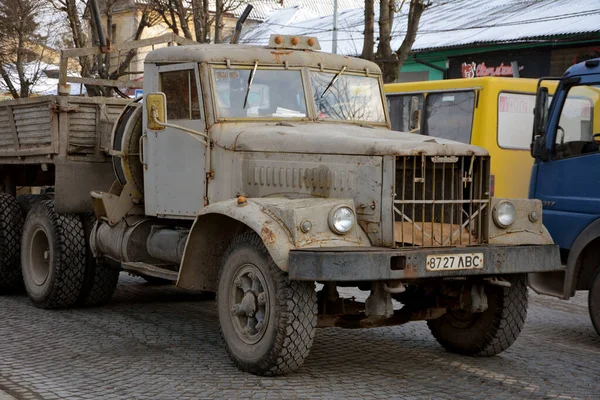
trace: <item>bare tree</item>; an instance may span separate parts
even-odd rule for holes
[[[101,55],[97,57],[80,57],[79,61],[81,68],[81,75],[84,77],[96,76],[103,79],[116,79],[125,74],[131,62],[137,53],[137,49],[132,49],[122,58],[120,64],[112,68],[110,54]],[[77,48],[89,47],[96,44],[97,38],[88,36],[85,31],[85,26],[83,22],[83,15],[84,9],[78,7],[78,0],[49,0],[55,9],[65,13],[72,36],[72,45]],[[135,33],[131,39],[134,40],[139,40],[145,28],[151,26],[156,21],[150,14],[150,8],[145,6],[142,10]],[[91,96],[112,96],[113,88],[87,85],[86,88]],[[107,27],[112,27],[113,7],[116,0],[105,0],[103,13],[107,23]],[[104,29],[104,27],[98,27],[94,26],[92,18],[92,32],[98,32],[98,29]],[[111,32],[107,32],[105,36],[109,39],[115,39],[110,37]]]
[[[364,40],[362,53],[361,58],[369,60],[372,60],[374,56],[374,0],[365,0],[365,21]]]
[[[176,34],[196,41],[200,43],[211,43],[211,32],[214,28],[214,42],[217,43],[222,40],[223,18],[225,14],[235,10],[243,4],[245,0],[149,0],[152,10],[159,15],[163,23],[172,31]],[[194,28],[194,36],[189,28],[191,20]],[[214,3],[214,9],[210,6]]]
[[[0,76],[13,98],[21,98],[30,96],[33,87],[42,75],[41,64],[41,59],[45,50],[47,36],[42,34],[39,30],[39,24],[35,19],[42,5],[41,0],[3,0],[0,4]]]
[[[433,0],[403,0],[397,5],[398,0],[380,0],[379,33],[379,41],[375,58],[381,65],[383,76],[385,82],[392,82],[396,80],[401,67],[408,57],[415,41],[421,16],[424,11],[433,4]],[[406,3],[408,3],[407,26],[406,32],[401,45],[395,52],[392,51],[391,44],[392,39],[391,35],[395,13],[401,11]]]

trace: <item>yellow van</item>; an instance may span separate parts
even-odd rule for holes
[[[495,196],[510,198],[527,198],[531,169],[533,162],[530,152],[537,80],[521,78],[481,77],[477,78],[388,84],[385,85],[392,128],[399,131],[406,131],[444,138],[480,146],[488,150],[492,158],[491,170],[492,176],[491,186]],[[552,94],[556,85],[549,87]]]

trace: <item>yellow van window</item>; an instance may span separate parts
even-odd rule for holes
[[[426,135],[457,141],[465,143],[470,143],[474,109],[475,94],[473,90],[463,92],[430,93],[426,98],[426,102],[424,123],[422,133]]]
[[[533,121],[533,110],[535,106],[535,94],[529,94],[501,92],[498,98],[498,122],[497,126],[498,132],[498,144],[501,148],[523,150],[529,150],[531,140]]]
[[[406,132],[412,131],[414,133],[419,133],[421,127],[417,126],[411,126],[411,117],[413,122],[413,123],[419,119],[415,117],[414,113],[422,109],[423,103],[423,94],[411,94],[409,95],[388,95],[387,98],[392,130]]]

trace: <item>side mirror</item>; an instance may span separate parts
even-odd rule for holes
[[[547,87],[539,87],[536,94],[536,98],[534,112],[533,130],[532,134],[531,153],[532,157],[544,159],[545,157],[545,131],[548,115],[548,105],[549,95]]]
[[[536,99],[534,113],[534,120],[533,135],[544,135],[544,130],[546,125],[548,114],[548,103],[549,95],[547,87],[539,87],[536,94]]]
[[[160,92],[152,93],[145,96],[145,103],[147,111],[147,129],[155,131],[160,131],[165,129],[167,122],[166,113],[167,109],[166,104],[166,97],[164,93]]]
[[[409,131],[411,132],[418,131],[420,128],[421,115],[420,104],[419,98],[416,95],[411,98],[410,108],[410,112]]]

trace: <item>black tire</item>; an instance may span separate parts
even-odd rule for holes
[[[280,375],[295,371],[301,366],[308,355],[315,335],[317,319],[317,298],[313,282],[290,281],[287,274],[279,269],[270,256],[259,237],[253,232],[245,232],[234,239],[226,252],[220,273],[217,296],[217,303],[221,332],[228,354],[238,368],[244,371],[259,375]],[[240,298],[253,298],[245,304],[255,304],[256,316],[242,311]],[[250,290],[245,291],[238,285],[250,285]],[[240,315],[231,314],[237,304]]]
[[[72,214],[62,214],[56,213],[52,200],[45,200],[37,203],[32,207],[28,215],[23,228],[21,262],[25,287],[30,298],[35,305],[40,308],[60,308],[74,305],[80,296],[85,277],[86,258],[84,230],[79,216]]]
[[[18,202],[12,195],[6,194],[0,194],[0,294],[5,294],[18,292],[23,289],[23,282],[20,264],[21,234],[23,225],[23,217]]]
[[[96,306],[104,303],[111,299],[117,287],[120,271],[109,266],[104,260],[94,258],[91,250],[89,241],[91,232],[96,221],[94,214],[90,213],[80,215],[84,231],[86,252],[86,265],[85,276],[81,292],[77,301],[77,305],[88,306]]]
[[[592,280],[592,283],[588,295],[588,303],[590,316],[594,327],[599,336],[600,334],[600,268],[598,268]]]
[[[17,197],[17,201],[21,209],[23,214],[23,218],[25,218],[33,205],[40,201],[49,200],[49,196],[34,194],[27,194],[25,195],[21,195]]]
[[[511,287],[505,287],[486,285],[485,290],[488,301],[488,309],[481,313],[474,313],[449,310],[440,318],[428,321],[428,326],[436,340],[448,351],[466,355],[479,356],[490,356],[498,354],[509,348],[517,338],[523,328],[527,313],[528,300],[527,279],[526,275],[517,275],[505,278],[511,283]]]

